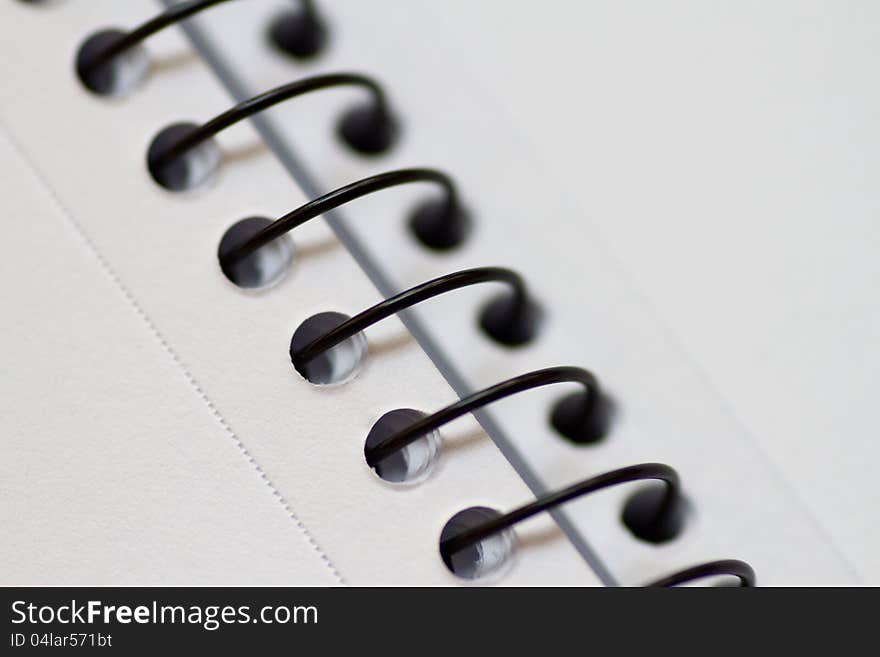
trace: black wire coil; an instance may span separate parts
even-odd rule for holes
[[[370,92],[370,100],[347,111],[337,125],[338,136],[354,150],[367,156],[385,152],[394,144],[399,128],[381,86],[370,77],[353,73],[333,73],[297,80],[246,100],[201,125],[175,124],[160,132],[150,145],[147,160],[150,173],[161,186],[181,192],[192,177],[184,158],[227,127],[290,98],[321,89],[345,85],[359,86]],[[490,514],[472,527],[448,523],[439,540],[440,558],[455,573],[457,558],[490,538],[509,531],[520,522],[601,489],[648,479],[656,483],[638,490],[626,500],[620,520],[637,539],[657,544],[676,538],[684,528],[686,505],[677,471],[661,463],[644,463],[609,471],[546,494],[510,512]],[[416,285],[342,322],[303,346],[290,347],[291,362],[302,374],[312,360],[383,319],[436,296],[471,285],[492,282],[505,283],[511,291],[493,299],[480,313],[479,325],[495,342],[515,348],[535,339],[542,315],[519,273],[500,267],[482,267],[454,272]],[[236,268],[272,241],[305,222],[350,201],[382,189],[415,182],[431,182],[441,187],[444,197],[421,204],[410,216],[410,229],[424,246],[441,251],[461,245],[471,222],[450,176],[434,169],[414,168],[392,171],[362,179],[321,196],[283,216],[238,243],[222,245],[218,255],[223,272],[234,280]],[[576,367],[553,367],[526,373],[478,391],[434,413],[418,419],[379,442],[365,448],[366,462],[372,467],[450,421],[500,399],[535,388],[558,383],[576,383],[584,388],[557,401],[549,418],[556,431],[575,443],[593,443],[606,436],[612,407],[592,372]],[[195,0],[178,3],[132,30],[106,29],[95,33],[80,46],[74,68],[83,85],[95,95],[113,95],[125,91],[120,82],[120,65],[127,56],[133,61],[144,40],[169,26],[229,0]],[[311,0],[301,0],[300,8],[279,14],[267,30],[271,42],[281,51],[296,58],[310,58],[326,47],[327,26]],[[744,561],[725,559],[692,566],[647,583],[648,587],[672,587],[708,578],[733,576],[743,588],[756,586],[755,571]],[[143,75],[147,65],[141,62],[141,69],[130,75]]]
[[[185,19],[229,0],[193,0],[175,5],[130,31],[113,28],[99,31],[90,36],[78,50],[75,63],[75,70],[80,80],[88,90],[98,95],[112,95],[118,91],[117,71],[115,67],[119,59],[137,47],[147,38],[166,28],[177,24]]]
[[[382,88],[375,80],[362,74],[343,72],[315,76],[298,80],[277,87],[241,102],[203,124],[177,123],[167,126],[155,136],[148,149],[147,164],[150,174],[159,185],[174,191],[181,191],[190,187],[191,165],[186,156],[205,144],[220,132],[245,119],[290,99],[319,90],[341,86],[358,86],[367,90],[371,97],[366,103],[356,105],[345,112],[336,127],[340,138],[354,150],[367,155],[379,154],[390,148],[397,136],[397,124]]]

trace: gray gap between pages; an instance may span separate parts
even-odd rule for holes
[[[259,114],[249,119],[269,147],[298,185],[312,198],[324,193],[309,170],[300,162],[294,151],[268,118]],[[348,229],[338,210],[323,215],[328,224],[384,298],[398,292],[372,256]],[[183,23],[182,28],[196,49],[236,102],[242,101],[250,95],[243,83],[227,64],[221,54],[193,21],[189,20]],[[398,316],[459,397],[463,397],[473,392],[453,364],[411,311],[404,311]],[[493,419],[489,413],[479,409],[472,414],[533,493],[538,496],[547,491],[536,474]],[[619,586],[617,581],[564,511],[555,509],[550,514],[602,583],[607,586]],[[165,6],[175,5],[175,0],[158,0]]]

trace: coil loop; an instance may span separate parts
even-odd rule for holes
[[[139,26],[128,32],[118,29],[104,29],[90,36],[79,48],[75,63],[76,72],[83,85],[90,91],[98,95],[119,95],[129,90],[143,78],[150,65],[144,53],[137,53],[136,49],[150,36],[193,15],[230,0],[194,0],[177,4]]]
[[[499,267],[483,267],[451,273],[410,288],[367,309],[332,329],[299,349],[292,342],[290,352],[291,362],[298,371],[308,378],[307,364],[324,352],[351,338],[372,325],[390,316],[424,301],[460,288],[490,282],[503,282],[511,288],[511,292],[494,298],[484,308],[480,316],[480,325],[487,334],[498,342],[508,346],[520,346],[530,341],[537,332],[540,314],[536,305],[531,299],[522,278],[512,270]]]
[[[576,442],[594,442],[605,436],[608,421],[607,408],[596,377],[587,370],[575,367],[554,367],[531,372],[506,380],[475,393],[430,415],[424,416],[380,442],[364,447],[367,464],[372,468],[377,468],[386,459],[447,423],[486,405],[521,392],[553,384],[570,382],[582,384],[583,390],[573,393],[566,398],[573,398],[578,408],[578,429],[564,436]]]
[[[557,491],[545,495],[515,510],[502,514],[483,508],[476,508],[486,518],[471,527],[454,517],[444,528],[439,543],[441,558],[452,573],[476,571],[472,565],[482,559],[484,554],[498,553],[498,546],[485,546],[484,541],[500,536],[522,521],[583,496],[611,486],[642,480],[660,480],[663,488],[652,487],[641,491],[627,501],[621,520],[636,537],[651,542],[671,539],[679,534],[683,526],[683,499],[678,473],[669,466],[657,463],[647,463],[622,468],[589,478]],[[651,493],[650,513],[644,503],[646,490]],[[505,543],[512,546],[512,539],[508,538]],[[492,569],[500,564],[491,564]]]
[[[709,562],[697,565],[668,575],[645,585],[647,587],[671,587],[706,578],[721,576],[733,576],[739,579],[741,587],[756,587],[756,576],[754,570],[748,563],[738,560],[729,559]]]
[[[148,169],[157,183],[173,191],[188,189],[204,181],[207,175],[196,175],[193,171],[194,167],[184,156],[197,150],[223,130],[247,118],[285,101],[314,91],[341,86],[359,86],[369,91],[372,100],[355,106],[344,113],[337,127],[339,136],[354,150],[366,154],[380,153],[390,148],[397,134],[397,126],[381,86],[369,76],[352,73],[335,73],[301,79],[275,88],[246,100],[201,125],[186,123],[173,124],[160,131],[150,144],[147,157]]]
[[[417,237],[427,247],[437,249],[448,249],[458,245],[464,240],[469,224],[468,214],[460,203],[458,191],[452,179],[443,172],[428,168],[411,168],[387,172],[359,180],[325,194],[297,208],[249,235],[246,239],[222,240],[218,253],[221,268],[226,276],[235,283],[242,278],[240,271],[252,269],[254,258],[259,250],[310,220],[361,197],[389,188],[411,183],[430,182],[439,186],[444,194],[440,199],[428,199],[417,206],[410,218],[410,224]]]

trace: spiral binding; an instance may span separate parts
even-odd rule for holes
[[[658,544],[678,536],[684,529],[684,498],[678,473],[666,464],[644,463],[609,471],[546,494],[505,514],[481,506],[463,510],[446,523],[439,539],[439,555],[452,573],[471,580],[499,569],[514,546],[513,527],[526,519],[602,489],[636,481],[654,481],[628,497],[620,519],[636,539]],[[219,153],[206,150],[212,138],[226,127],[278,103],[311,91],[342,85],[362,86],[371,94],[371,100],[346,112],[338,124],[338,135],[354,150],[363,154],[378,154],[393,146],[398,127],[381,86],[367,75],[336,73],[297,80],[244,101],[202,125],[175,124],[162,130],[150,144],[146,166],[157,183],[174,192],[189,188],[206,176],[197,169],[218,163]],[[364,446],[367,464],[385,479],[395,462],[413,460],[406,451],[437,436],[437,430],[446,423],[500,399],[535,388],[558,383],[576,383],[583,389],[558,399],[548,419],[557,433],[575,443],[590,444],[607,437],[614,406],[601,390],[597,378],[585,369],[567,366],[534,371],[497,383],[430,415],[401,410],[381,417]],[[362,196],[402,184],[427,181],[441,187],[443,198],[427,200],[415,209],[408,220],[412,233],[426,248],[442,250],[460,247],[467,235],[471,217],[460,202],[456,185],[448,175],[433,169],[415,168],[388,172],[351,183],[311,201],[272,222],[260,223],[226,236],[218,248],[219,267],[232,282],[241,283],[245,272],[261,267],[261,255],[288,232],[311,219]],[[341,317],[333,327],[301,344],[291,341],[290,358],[294,368],[309,380],[310,364],[350,341],[376,322],[429,299],[466,286],[490,282],[506,284],[511,290],[491,300],[480,313],[479,324],[487,336],[506,347],[522,346],[537,337],[541,314],[519,273],[500,267],[483,267],[451,273],[414,286],[350,318]],[[179,3],[130,31],[106,28],[85,39],[76,56],[75,71],[87,90],[101,97],[130,91],[149,69],[139,49],[148,36],[228,0],[196,0]],[[327,41],[327,27],[311,0],[302,0],[299,9],[280,13],[268,28],[268,37],[278,50],[294,57],[316,56]],[[700,564],[657,579],[645,586],[668,587],[716,576],[734,576],[744,588],[756,585],[755,573],[749,565],[739,560],[720,560]],[[379,425],[393,416],[392,431],[378,431]],[[421,453],[431,459],[436,451],[436,443]]]
[[[207,175],[194,176],[192,162],[186,158],[201,149],[220,132],[245,119],[285,101],[318,90],[347,85],[359,86],[368,90],[372,97],[368,104],[355,106],[343,115],[338,126],[338,134],[352,149],[363,154],[372,155],[383,152],[391,146],[397,133],[397,128],[381,87],[369,77],[352,73],[337,73],[310,77],[277,87],[238,104],[200,126],[188,123],[176,123],[165,128],[156,135],[148,149],[147,162],[150,174],[157,183],[172,191],[183,191],[203,182]]]

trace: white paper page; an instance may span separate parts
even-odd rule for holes
[[[458,584],[441,561],[436,543],[444,523],[461,508],[479,504],[506,510],[528,501],[531,493],[489,440],[465,421],[449,437],[455,445],[421,486],[404,488],[383,484],[364,463],[363,442],[373,422],[387,410],[403,407],[436,408],[452,401],[455,395],[400,323],[390,319],[367,336],[371,353],[355,380],[320,390],[296,375],[287,354],[291,332],[307,317],[324,309],[353,313],[379,300],[375,289],[327,227],[318,221],[298,232],[296,266],[280,284],[261,293],[244,293],[224,278],[215,259],[219,239],[230,224],[249,215],[275,216],[306,198],[245,123],[219,139],[226,157],[215,183],[197,192],[178,196],[159,188],[146,173],[145,151],[154,133],[174,120],[206,120],[232,103],[177,30],[149,40],[149,53],[160,65],[130,98],[111,102],[86,93],[72,73],[74,52],[86,35],[107,25],[132,26],[156,13],[155,3],[96,1],[89,3],[5,4],[0,12],[3,49],[24,55],[2,58],[3,180],[8,206],[28,220],[8,223],[6,284],[39,261],[41,270],[9,296],[4,335],[11,382],[4,392],[5,425],[14,436],[4,447],[3,527],[17,538],[5,545],[3,581],[19,583],[119,583]],[[552,520],[545,516],[522,527],[517,557],[499,584],[598,584],[597,578]],[[66,370],[70,386],[60,385],[57,365]],[[47,476],[40,481],[32,472],[40,461]]]
[[[0,521],[5,537],[0,544],[1,581],[4,585],[197,584],[336,584],[334,573],[239,450],[235,442],[168,348],[81,234],[0,126],[0,186],[8,227],[0,264],[4,282],[2,348],[3,393],[0,398],[4,440],[0,452]]]
[[[845,46],[820,51],[839,59],[826,71],[863,69],[870,20],[851,21],[846,9],[871,13],[867,5],[738,4],[724,15],[717,4],[553,3],[520,10],[507,3],[403,3],[340,2],[323,8],[334,36],[329,53],[309,64],[283,62],[268,44],[235,39],[235,29],[262,30],[283,2],[267,2],[227,20],[214,16],[204,21],[254,92],[309,73],[337,70],[369,71],[383,81],[404,123],[405,137],[393,154],[372,160],[351,158],[332,135],[332,124],[358,92],[326,93],[277,112],[291,144],[323,190],[385,169],[428,164],[454,173],[475,213],[476,231],[468,247],[455,255],[433,257],[405,238],[404,216],[425,190],[390,192],[346,211],[350,227],[375,253],[401,288],[453,269],[493,263],[521,269],[549,310],[545,335],[533,347],[518,352],[495,349],[473,328],[473,317],[487,291],[462,292],[421,309],[419,313],[474,388],[533,368],[568,363],[590,367],[601,377],[622,408],[614,431],[604,445],[578,449],[564,444],[547,429],[545,415],[554,391],[497,407],[496,417],[549,486],[630,462],[660,460],[680,468],[694,509],[686,535],[662,548],[639,544],[615,523],[625,491],[578,502],[570,513],[620,581],[628,583],[678,565],[727,555],[752,561],[765,584],[878,582],[876,514],[866,501],[876,497],[875,483],[864,472],[876,450],[846,388],[828,390],[824,368],[797,369],[796,383],[777,368],[819,356],[857,389],[877,367],[870,354],[853,365],[845,345],[877,321],[874,312],[848,283],[872,265],[864,256],[840,263],[824,237],[822,206],[801,201],[797,179],[773,188],[756,165],[764,161],[766,101],[750,105],[751,142],[734,133],[728,140],[753,151],[730,186],[706,139],[717,125],[734,124],[743,117],[726,86],[766,83],[765,93],[807,93],[840,111],[826,133],[831,141],[846,112],[833,93],[782,73],[802,62],[791,50],[816,58],[808,27],[830,29]],[[823,265],[770,286],[758,266],[775,267],[772,254],[825,253]],[[758,77],[759,56],[743,62],[738,34],[771,33],[779,67],[776,78]],[[874,130],[864,109],[858,135],[846,142],[856,155],[827,179],[860,181]],[[874,234],[864,220],[872,202],[868,195],[838,239],[866,250]],[[775,223],[774,204],[795,199],[808,218],[800,244],[789,239],[799,218]],[[726,206],[724,212],[701,212],[695,199],[716,210],[722,198],[755,199],[759,192],[777,196],[757,202],[748,221]],[[828,453],[829,418],[845,416],[854,439]],[[861,320],[817,322],[824,298],[842,305]],[[712,54],[724,58],[726,72],[706,94],[710,74],[687,68],[707,66]],[[854,107],[875,97],[854,77],[844,86]],[[804,159],[781,138],[769,152],[790,164]],[[688,112],[708,101],[707,124],[696,130]],[[717,176],[715,185],[691,184],[681,169]],[[676,143],[646,141],[663,137],[677,111]],[[807,122],[792,134],[807,141],[816,125]],[[687,208],[670,195],[677,189],[689,195]],[[818,298],[810,286],[816,277],[827,287]],[[792,15],[799,30],[782,27]],[[707,47],[686,49],[687,38]]]
[[[880,88],[873,82],[880,64],[880,5],[872,1],[776,0],[769,2],[553,2],[534,12],[504,10],[499,4],[452,1],[438,15],[488,87],[496,93],[584,212],[597,225],[693,361],[742,425],[866,582],[880,583],[880,517],[876,509],[878,448],[872,402],[880,367],[880,305],[873,287],[880,274],[880,185]]]

